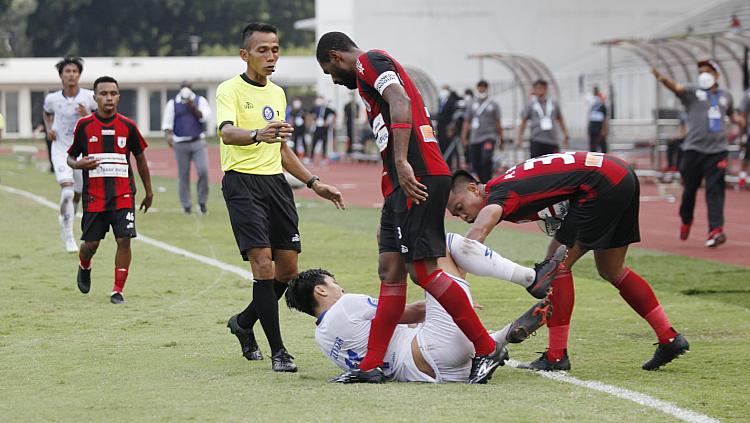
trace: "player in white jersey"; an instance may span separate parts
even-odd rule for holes
[[[426,292],[424,301],[408,304],[389,344],[382,369],[389,380],[407,382],[467,382],[470,373],[474,347],[454,322],[451,317],[430,294]],[[324,354],[344,371],[356,368],[366,352],[371,321],[377,307],[377,300],[366,295],[346,293],[329,272],[321,269],[306,270],[289,283],[286,300],[289,307],[317,317],[315,339]],[[451,252],[451,246],[464,247],[463,238],[455,234],[449,234],[449,254],[438,263],[449,274],[456,275],[461,273],[452,257],[461,256],[461,262],[475,262],[480,269],[500,268],[509,275],[514,272],[547,273],[553,279],[564,256],[564,251],[536,270],[523,267],[501,257],[493,251],[482,245],[482,251],[491,253],[477,255],[469,248],[457,248]],[[549,301],[545,298],[503,329],[490,335],[505,349],[508,342],[521,342],[545,323],[550,314]],[[464,279],[454,277],[472,302],[469,285]],[[330,382],[348,383],[346,372]]]
[[[96,104],[91,90],[80,88],[79,81],[83,68],[82,59],[74,57],[66,57],[56,64],[63,88],[47,95],[44,102],[44,121],[47,131],[47,138],[52,141],[51,148],[51,157],[53,168],[57,181],[61,187],[59,223],[61,227],[61,236],[67,252],[77,252],[78,248],[73,232],[73,222],[82,187],[82,178],[80,170],[73,170],[67,163],[68,152],[73,140],[73,134],[76,123],[80,118],[88,115],[96,109]]]

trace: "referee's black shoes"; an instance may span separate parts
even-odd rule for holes
[[[91,284],[91,269],[84,269],[79,266],[78,265],[77,281],[77,285],[80,292],[85,294],[89,293]]]
[[[243,355],[246,359],[251,361],[258,360],[263,360],[263,356],[256,341],[253,330],[251,329],[245,329],[240,326],[237,320],[239,315],[234,315],[229,320],[227,326],[230,330],[230,332],[236,336],[240,343]]]

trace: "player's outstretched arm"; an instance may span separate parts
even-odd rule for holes
[[[282,167],[293,176],[300,181],[306,184],[319,196],[332,202],[339,209],[346,209],[341,192],[334,186],[325,184],[319,181],[316,176],[311,173],[302,163],[292,149],[284,142],[281,146]]]
[[[495,204],[490,204],[481,209],[470,229],[467,233],[466,238],[479,241],[479,242],[484,243],[486,238],[494,228],[500,221],[503,214],[503,210],[502,206]]]
[[[399,184],[407,198],[411,199],[417,204],[426,201],[428,195],[426,191],[426,186],[417,181],[412,168],[407,159],[411,129],[412,120],[411,111],[411,101],[404,88],[401,84],[390,84],[383,92],[382,97],[389,105],[393,138],[393,148],[395,161]]]
[[[143,210],[145,214],[151,206],[153,199],[153,194],[150,173],[146,158],[145,153],[141,152],[140,154],[135,155],[138,172],[143,184],[145,192],[145,195],[140,206],[140,210]]]
[[[424,322],[425,318],[426,308],[425,301],[419,301],[414,303],[408,304],[406,305],[403,313],[399,321],[399,324],[415,324]]]

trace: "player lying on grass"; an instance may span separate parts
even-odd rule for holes
[[[454,322],[452,318],[430,293],[425,292],[425,300],[407,305],[387,349],[383,369],[388,380],[411,382],[468,382],[475,351],[473,345]],[[368,337],[377,306],[377,300],[365,295],[346,293],[330,273],[322,269],[311,269],[303,272],[289,283],[286,298],[288,306],[317,318],[315,338],[323,353],[345,372],[329,381],[339,383],[352,383],[350,370],[357,367],[367,351]],[[524,314],[501,330],[490,335],[502,348],[502,366],[507,358],[506,343],[519,343],[545,323],[551,312],[546,298],[533,306]],[[542,277],[539,285],[548,287],[557,272],[564,257],[564,249],[551,260],[538,267],[536,272],[506,260],[482,245],[482,253],[489,251],[477,261],[485,261],[485,269],[505,267],[512,273],[536,273]],[[450,254],[438,260],[440,267],[450,274],[456,275],[460,272]],[[472,302],[469,284],[460,278],[452,276]],[[457,250],[457,255],[467,258],[464,253]]]
[[[686,339],[675,331],[650,286],[642,277],[624,265],[629,244],[639,242],[639,182],[631,166],[617,157],[599,153],[578,152],[551,154],[528,160],[513,167],[503,174],[483,185],[463,170],[454,174],[448,210],[472,225],[466,237],[482,242],[502,220],[518,223],[541,219],[539,211],[569,200],[569,209],[554,237],[557,242],[570,247],[564,263],[566,269],[559,272],[552,286],[550,300],[555,312],[548,323],[549,337],[548,349],[539,359],[520,367],[535,370],[570,370],[570,364],[567,352],[569,325],[574,303],[572,268],[576,261],[590,250],[594,250],[594,260],[600,276],[612,284],[631,308],[649,323],[658,339],[658,346],[652,359],[643,364],[643,370],[655,370],[688,351],[689,345]]]

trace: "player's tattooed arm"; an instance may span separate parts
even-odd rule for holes
[[[409,143],[411,132],[411,127],[392,127],[394,156],[399,183],[407,198],[412,200],[417,204],[426,201],[428,195],[426,191],[426,186],[417,181],[412,168],[407,159]],[[411,107],[411,101],[404,88],[401,84],[392,84],[384,89],[382,96],[389,105],[391,124],[412,124]]]
[[[415,324],[424,322],[425,318],[425,314],[426,310],[425,301],[420,301],[413,303],[406,305],[403,313],[399,321],[399,324]]]
[[[145,192],[145,196],[141,203],[140,208],[145,214],[152,205],[153,195],[150,173],[146,158],[145,153],[141,152],[140,154],[135,155],[138,172],[143,184]]]
[[[503,215],[503,207],[496,204],[490,204],[481,209],[470,229],[467,233],[466,238],[478,241],[484,243],[486,238],[500,221]]]

